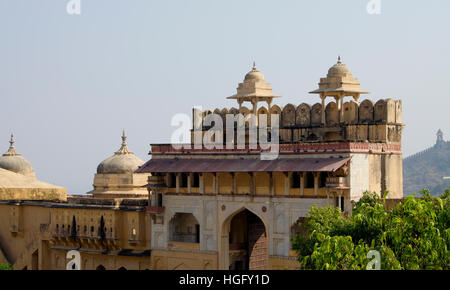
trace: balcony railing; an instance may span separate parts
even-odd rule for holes
[[[347,178],[345,177],[327,177],[326,180],[326,187],[347,187]]]
[[[169,241],[168,244],[168,248],[170,249],[189,250],[200,250],[200,243],[182,242],[173,241]]]
[[[147,187],[154,188],[163,188],[168,186],[166,186],[165,177],[163,176],[151,176],[148,178],[148,182]]]

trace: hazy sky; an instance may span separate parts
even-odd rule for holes
[[[0,152],[7,151],[10,132],[15,132],[17,150],[33,163],[38,179],[66,187],[70,193],[84,193],[92,189],[93,178],[97,165],[120,147],[122,128],[127,130],[129,148],[146,161],[150,143],[169,142],[173,129],[169,122],[175,113],[190,113],[194,104],[209,108],[236,106],[233,101],[224,99],[235,93],[235,89],[255,60],[258,68],[272,85],[274,93],[284,96],[276,102],[281,104],[319,101],[317,96],[308,94],[336,61],[338,54],[360,81],[361,88],[371,92],[369,98],[373,100],[390,97],[403,100],[403,151],[406,156],[433,145],[438,127],[444,131],[444,137],[450,136],[449,115],[450,97],[448,88],[450,81],[450,1],[393,1],[381,0],[381,15],[369,15],[366,10],[367,0],[328,1],[196,0],[173,1],[125,0],[82,0],[82,15],[67,15],[66,8],[67,0],[0,0]]]

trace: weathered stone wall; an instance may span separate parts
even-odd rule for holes
[[[336,141],[338,140],[401,143],[401,133],[403,126],[401,123],[402,117],[401,100],[395,101],[391,99],[384,99],[376,102],[375,104],[369,100],[365,100],[359,103],[352,100],[344,103],[343,106],[342,120],[341,118],[338,104],[333,101],[325,105],[325,123],[322,125],[322,103],[317,103],[312,106],[304,103],[297,106],[292,104],[288,104],[283,107],[276,105],[272,106],[270,110],[270,114],[279,114],[280,126],[280,142],[283,143],[317,141]],[[246,116],[252,112],[248,108],[242,107],[240,111],[237,108],[225,109],[206,110],[200,115],[198,111],[198,117],[205,117],[213,112],[219,115],[223,120],[224,129],[226,124],[225,117],[227,113],[234,115],[240,113]],[[257,114],[267,114],[268,110],[264,107],[260,107]],[[197,119],[198,124],[194,125],[194,128],[200,126]],[[204,131],[210,128],[204,127]]]
[[[120,206],[99,204],[80,204],[61,202],[34,202],[30,201],[18,203],[3,201],[0,205],[0,246],[5,256],[15,269],[65,269],[68,261],[66,255],[68,251],[79,248],[81,243],[81,268],[95,270],[100,264],[107,269],[117,269],[121,267],[128,269],[150,269],[150,256],[144,254],[150,247],[150,222],[144,206],[137,211],[132,207],[126,210],[125,205]],[[104,216],[105,230],[105,241],[101,242],[99,235],[100,216]],[[73,223],[73,216],[76,220],[77,241],[70,240]],[[122,249],[128,249],[137,255],[129,255],[122,253]],[[109,248],[109,255],[104,254],[105,248]],[[115,210],[121,207],[125,210]]]
[[[300,217],[305,217],[310,207],[314,205],[321,207],[334,203],[331,198],[293,198],[246,196],[229,196],[225,195],[209,196],[164,195],[163,203],[166,209],[162,224],[152,222],[152,247],[153,251],[152,258],[154,269],[203,269],[208,265],[214,269],[228,269],[228,233],[231,219],[238,213],[246,209],[258,216],[265,225],[268,241],[269,268],[272,263],[274,268],[280,268],[279,260],[283,258],[288,259],[291,255],[291,228]],[[167,246],[173,244],[169,240],[170,222],[176,213],[190,213],[196,218],[200,225],[200,244],[196,250],[191,243],[177,243],[174,248]],[[290,261],[286,267],[291,268],[298,264],[294,261]],[[219,263],[209,261],[217,261],[218,257]],[[197,259],[193,258],[197,254]]]

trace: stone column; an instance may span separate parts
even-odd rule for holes
[[[319,180],[319,175],[316,171],[314,174],[314,196],[318,196]]]
[[[344,97],[343,92],[340,96],[340,106],[339,110],[340,116],[340,123],[343,123],[344,121],[344,116],[343,101]]]
[[[250,180],[250,193],[251,195],[255,195],[255,174],[253,172],[249,172]]]
[[[171,182],[170,178],[171,180],[171,178],[169,173],[166,173],[165,176],[165,181],[168,188],[169,188],[169,186]]]
[[[342,196],[341,192],[339,192],[338,197],[338,208],[341,209],[341,196]]]
[[[273,99],[269,98],[267,99],[268,109],[268,114],[270,115],[271,104],[272,100]]]
[[[199,173],[199,192],[202,194],[204,194],[204,179],[205,173]]]
[[[256,116],[257,114],[257,100],[255,99],[254,98],[251,102],[253,106],[252,110],[254,115]]]
[[[191,184],[192,180],[191,182],[192,178],[192,173],[189,173],[187,179],[187,192],[190,193],[191,193],[191,186],[192,186]]]
[[[325,98],[326,98],[324,94],[322,93],[320,96],[322,103],[321,120],[322,125],[325,125],[326,121],[325,114]]]
[[[180,173],[176,173],[176,193],[179,193],[180,187]]]
[[[214,194],[218,194],[218,173],[213,173],[213,192]]]
[[[305,173],[303,172],[302,172],[298,175],[300,175],[300,195],[303,196],[304,194]]]
[[[232,180],[232,194],[237,194],[237,188],[236,173],[232,172],[231,174]]]
[[[285,177],[285,192],[284,194],[288,196],[290,193],[290,187],[292,172],[286,172],[284,173]]]
[[[271,172],[269,174],[269,192],[272,197],[274,194],[274,174],[275,173]]]
[[[242,105],[243,101],[238,99],[239,109],[239,113],[241,113]]]

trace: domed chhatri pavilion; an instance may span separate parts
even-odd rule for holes
[[[274,98],[278,98],[282,96],[272,95],[272,89],[270,84],[265,82],[263,74],[258,70],[256,69],[256,65],[254,61],[253,65],[253,69],[248,73],[245,76],[243,83],[239,83],[236,94],[227,98],[229,99],[236,99],[239,105],[239,110],[242,110],[242,106],[244,102],[250,102],[252,105],[252,113],[255,114],[257,113],[257,103],[263,101],[267,103],[269,109],[272,102]]]
[[[16,151],[14,147],[14,137],[11,133],[11,138],[9,142],[10,146],[7,152],[3,154],[0,158],[0,168],[7,170],[30,177],[35,178],[35,174],[33,169],[31,163],[23,157],[18,153]]]
[[[125,132],[123,130],[122,139],[122,144],[119,150],[114,153],[114,155],[101,162],[98,166],[94,179],[94,190],[90,192],[94,197],[111,198],[146,198],[148,195],[148,191],[144,186],[146,185],[149,174],[143,173],[134,173],[137,169],[145,163],[128,149]]]
[[[9,149],[0,159],[0,221],[0,263],[10,263],[16,269],[65,269],[68,261],[66,257],[69,250],[77,250],[81,256],[81,269],[202,269],[293,269],[298,267],[298,260],[292,248],[292,238],[303,230],[297,223],[306,217],[311,207],[334,206],[351,215],[353,202],[358,200],[366,190],[382,193],[389,191],[388,198],[399,199],[403,197],[401,136],[403,127],[401,100],[383,99],[374,102],[369,99],[360,101],[360,96],[369,93],[360,88],[359,82],[339,58],[324,78],[320,78],[318,88],[309,93],[320,95],[315,104],[273,104],[281,97],[272,93],[272,87],[255,65],[236,88],[236,93],[226,99],[237,101],[238,107],[195,110],[192,135],[206,136],[211,127],[202,123],[211,112],[223,118],[229,113],[236,119],[251,121],[250,114],[269,114],[269,121],[279,120],[279,134],[266,134],[280,145],[277,158],[269,160],[261,158],[263,151],[260,146],[250,146],[249,132],[245,132],[245,149],[235,145],[224,148],[210,148],[193,146],[194,138],[187,144],[151,144],[150,157],[145,163],[128,149],[127,138],[123,132],[121,148],[99,164],[94,177],[93,190],[84,195],[66,195],[66,190],[37,182],[31,164],[15,151],[13,137]],[[279,118],[271,118],[272,114],[277,114]]]
[[[14,147],[14,136],[11,134],[10,146],[7,152],[0,157],[0,200],[61,200],[65,201],[67,193],[64,188],[43,182],[37,180],[31,163],[19,154]]]

